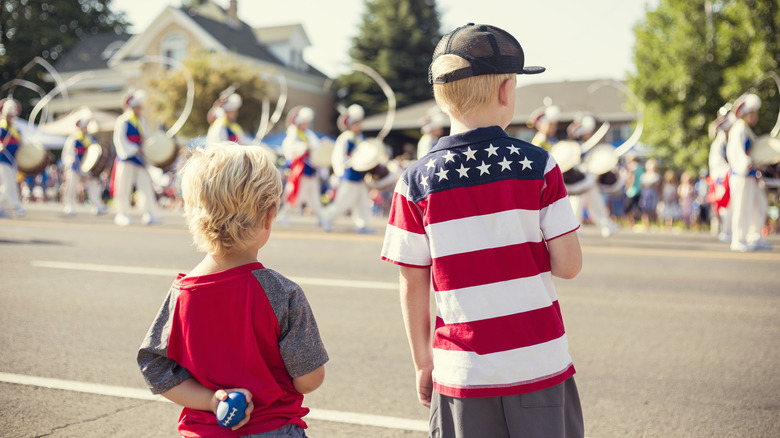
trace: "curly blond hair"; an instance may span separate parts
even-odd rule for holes
[[[443,84],[433,84],[433,92],[437,102],[444,112],[456,118],[462,118],[470,112],[481,107],[489,102],[496,94],[502,83],[508,79],[516,79],[516,74],[481,75],[466,78]],[[438,56],[431,67],[432,78],[438,77],[444,74],[469,66],[469,62],[460,56],[449,54]]]
[[[198,249],[213,255],[223,255],[232,251],[245,249],[255,236],[258,227],[265,225],[265,220],[272,220],[279,207],[282,190],[281,176],[273,163],[260,146],[243,146],[230,142],[223,142],[196,149],[180,171],[182,192],[188,228]]]

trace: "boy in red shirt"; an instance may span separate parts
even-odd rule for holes
[[[188,226],[198,249],[208,254],[189,274],[179,274],[139,350],[137,359],[149,389],[184,407],[177,428],[182,436],[262,436],[266,433],[283,433],[293,437],[305,437],[303,418],[310,410],[302,406],[303,394],[313,391],[321,385],[328,356],[320,338],[316,322],[302,289],[295,283],[260,263],[256,255],[269,239],[273,220],[279,208],[282,186],[279,173],[260,147],[242,146],[227,142],[195,151],[182,170],[182,189]],[[248,403],[244,419],[231,429],[221,428],[215,415],[219,401],[234,391],[243,393]]]

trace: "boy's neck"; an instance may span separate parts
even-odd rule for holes
[[[201,262],[186,275],[188,276],[197,276],[211,274],[224,271],[241,266],[253,263],[258,263],[257,252],[247,251],[234,251],[222,256],[216,256],[212,254],[207,254]]]
[[[479,109],[475,109],[464,116],[460,116],[456,117],[450,116],[451,126],[450,131],[450,135],[458,134],[479,128],[498,126],[505,130],[507,126],[502,121],[501,108],[497,106],[487,105]]]

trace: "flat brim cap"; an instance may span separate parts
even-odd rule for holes
[[[537,74],[545,71],[545,67],[533,66],[525,66],[524,53],[520,44],[511,34],[499,28],[490,25],[469,23],[452,31],[441,39],[434,51],[428,76],[430,84],[442,84],[476,76],[492,74]],[[434,78],[431,69],[434,62],[441,56],[449,54],[458,56],[469,62],[469,66],[442,74]]]

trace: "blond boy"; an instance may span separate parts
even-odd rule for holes
[[[402,312],[416,370],[418,398],[422,404],[431,408],[430,436],[437,437],[582,437],[583,426],[578,394],[572,377],[574,372],[552,277],[573,278],[581,270],[582,258],[576,231],[579,227],[568,200],[560,170],[546,150],[510,137],[504,132],[514,115],[516,74],[542,73],[542,67],[525,67],[522,47],[511,35],[493,26],[468,24],[443,37],[434,52],[429,77],[437,104],[451,117],[451,134],[442,138],[430,152],[407,169],[396,187],[381,258],[400,266]],[[436,297],[437,311],[433,340],[431,344],[430,284]]]
[[[279,433],[305,438],[303,418],[310,409],[302,407],[303,395],[317,389],[324,379],[324,365],[328,359],[309,305],[300,287],[282,275],[263,266],[257,259],[258,252],[269,239],[273,220],[279,207],[282,185],[278,171],[258,146],[238,146],[228,142],[195,151],[182,170],[182,189],[188,226],[198,249],[208,254],[189,274],[178,275],[138,352],[138,362],[149,388],[184,407],[177,429],[182,436],[263,436],[267,433]],[[239,435],[219,426],[215,414],[218,403],[233,391],[243,392],[248,402],[245,418],[232,430],[241,429]]]

